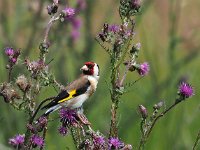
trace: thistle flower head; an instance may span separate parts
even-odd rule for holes
[[[124,147],[124,143],[122,142],[117,138],[111,137],[108,142],[109,144],[109,149],[119,149],[123,147]]]
[[[35,134],[31,136],[30,141],[33,147],[36,148],[36,147],[40,147],[40,148],[44,146],[44,139],[38,135]]]
[[[68,7],[66,8],[62,11],[64,15],[64,17],[69,18],[74,16],[75,14],[75,9],[73,8]]]
[[[25,62],[26,65],[28,70],[31,72],[33,78],[37,78],[37,75],[41,73],[41,71],[46,70],[48,70],[48,65],[45,64],[43,60],[33,61],[32,62],[28,59],[26,59]]]
[[[26,126],[28,130],[32,133],[35,133],[36,131],[35,127],[31,124],[28,123]]]
[[[143,76],[147,75],[149,72],[150,68],[148,63],[147,62],[143,62],[145,63],[140,64],[140,66],[137,70],[140,75]]]
[[[178,94],[181,96],[185,97],[183,98],[188,98],[194,95],[194,91],[193,87],[189,84],[185,82],[182,82],[179,86]]]
[[[76,120],[77,115],[75,110],[68,109],[64,108],[63,108],[59,111],[60,119],[61,117],[61,122],[65,124],[66,123],[71,125],[76,124],[77,121]]]
[[[97,137],[96,134],[93,138],[93,141],[95,148],[103,148],[104,144],[105,144],[105,140],[103,136],[98,135]]]
[[[36,128],[35,129],[39,132],[43,131],[43,130],[46,126],[48,122],[48,120],[45,116],[41,116],[38,120],[36,126]]]
[[[14,137],[9,139],[9,144],[10,144],[15,147],[17,147],[18,145],[18,147],[24,143],[25,135],[24,134],[22,135],[19,134]]]
[[[118,25],[112,24],[114,25],[109,25],[108,27],[108,31],[111,32],[112,32],[116,33],[120,31],[120,26]]]
[[[60,126],[58,129],[59,133],[63,136],[65,136],[68,132],[67,128],[63,126]]]
[[[8,56],[13,56],[14,54],[14,49],[10,47],[6,47],[8,48],[5,48],[5,54]]]
[[[17,58],[11,58],[10,60],[14,65],[17,61]]]
[[[20,50],[14,50],[14,49],[10,47],[6,47],[8,48],[5,48],[5,54],[9,57],[9,61],[10,63],[8,67],[9,68],[13,66],[13,65],[17,63],[18,58],[21,53]]]

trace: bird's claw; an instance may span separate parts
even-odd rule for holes
[[[77,114],[78,117],[81,122],[85,125],[91,125],[91,124],[85,116],[84,114]]]

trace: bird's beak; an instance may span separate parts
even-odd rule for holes
[[[84,71],[88,71],[88,68],[85,64],[80,70]]]

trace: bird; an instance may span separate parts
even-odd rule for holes
[[[100,71],[99,66],[97,63],[92,62],[88,61],[90,62],[85,62],[83,66],[81,68],[82,73],[79,78],[78,78],[72,82],[67,85],[64,90],[63,90],[50,102],[41,108],[43,111],[44,109],[46,110],[44,114],[41,116],[47,116],[55,111],[60,109],[64,107],[64,108],[71,109],[81,108],[83,103],[96,91],[97,86],[100,75]]]

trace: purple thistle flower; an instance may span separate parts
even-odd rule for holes
[[[108,31],[116,33],[120,31],[120,26],[118,25],[109,25],[108,27]]]
[[[76,112],[77,111],[65,108],[63,108],[59,111],[60,119],[61,117],[61,122],[66,123],[68,123],[72,125],[76,123],[76,115],[77,117]]]
[[[15,148],[15,146],[19,146],[23,144],[24,142],[25,135],[24,134],[22,135],[19,134],[14,137],[9,139],[9,144],[13,145]]]
[[[38,132],[40,132],[44,129],[48,122],[47,118],[45,116],[41,116],[38,120],[38,122],[36,128]]]
[[[140,64],[140,66],[137,70],[140,75],[143,76],[147,75],[150,69],[149,66],[150,65],[146,62],[142,63],[144,64]]]
[[[183,82],[179,85],[179,89],[178,93],[182,96],[186,98],[188,98],[194,95],[194,91],[192,86],[189,84],[185,82]]]
[[[14,58],[14,57],[9,60],[14,64],[17,62],[17,58]]]
[[[33,136],[32,134],[30,141],[33,147],[36,148],[37,146],[41,148],[42,147],[44,146],[44,139],[38,135],[34,134]]]
[[[5,48],[5,54],[8,56],[13,56],[14,54],[14,49],[9,47]]]
[[[105,141],[104,137],[100,136],[94,136],[93,138],[93,142],[95,146],[96,147],[100,147],[104,145]]]
[[[68,18],[69,18],[74,16],[75,14],[75,9],[73,8],[68,7],[66,8],[62,11],[67,19]]]
[[[63,136],[65,136],[68,132],[67,128],[63,126],[60,126],[58,129],[59,133]]]
[[[31,131],[31,133],[35,133],[36,131],[36,130],[33,126],[32,124],[27,124],[26,126],[29,131]]]
[[[119,149],[123,147],[124,147],[124,143],[122,142],[117,138],[115,138],[111,137],[108,142],[109,144],[109,148],[112,149]]]
[[[46,125],[48,120],[47,119],[45,116],[41,116],[38,121],[41,126],[45,126]]]

